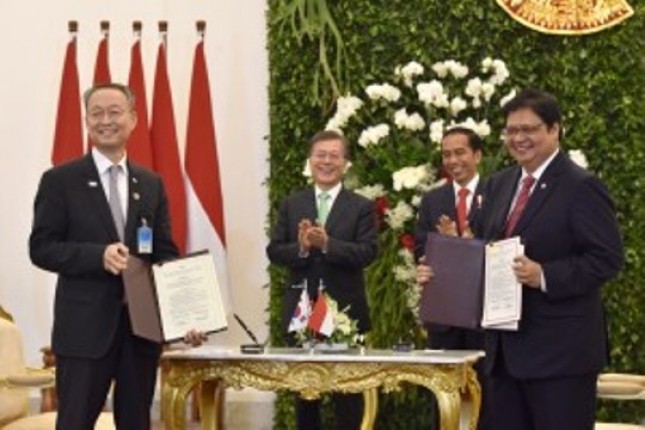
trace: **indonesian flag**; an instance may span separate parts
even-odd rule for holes
[[[214,259],[223,303],[228,314],[232,308],[232,299],[228,286],[228,279],[224,214],[216,139],[207,67],[204,52],[204,42],[200,41],[196,46],[189,103],[185,160],[185,169],[187,176],[186,193],[188,208],[188,229],[187,248],[188,252],[209,249]]]
[[[111,75],[109,67],[108,40],[108,35],[107,31],[104,31],[103,37],[100,42],[97,51],[97,55],[95,65],[93,81],[94,84],[102,84],[111,82]]]
[[[305,284],[305,288],[303,288],[299,301],[296,307],[288,328],[288,332],[292,332],[299,331],[308,326],[309,320],[312,313],[311,303],[309,295]]]
[[[145,82],[141,52],[141,41],[139,35],[131,49],[131,63],[129,75],[129,86],[132,90],[135,96],[135,107],[137,114],[137,122],[135,127],[130,136],[127,149],[129,159],[152,170],[153,170],[153,160],[147,109]]]
[[[83,155],[83,138],[81,104],[81,98],[79,86],[79,78],[77,64],[76,34],[72,34],[72,38],[68,43],[63,68],[55,127],[54,139],[52,148],[51,161],[54,166],[79,157]]]
[[[333,333],[334,329],[333,316],[327,303],[326,295],[320,290],[318,296],[313,307],[312,313],[309,319],[308,326],[314,332],[328,337]]]
[[[93,80],[93,84],[102,84],[111,82],[111,76],[109,67],[108,40],[108,33],[107,29],[103,29],[103,36],[98,46],[96,59]],[[88,151],[94,145],[89,135],[87,140],[88,146]]]
[[[186,251],[186,232],[187,228],[186,213],[186,199],[183,176],[180,162],[172,98],[167,70],[165,46],[162,40],[159,46],[156,67],[152,107],[151,138],[155,171],[159,173],[164,183],[168,197],[172,229],[172,238],[182,254]]]

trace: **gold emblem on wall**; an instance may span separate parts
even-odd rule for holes
[[[615,25],[632,16],[634,12],[630,5],[624,0],[496,0],[499,5],[517,21],[537,31],[550,34],[571,35],[582,35],[600,31]]]

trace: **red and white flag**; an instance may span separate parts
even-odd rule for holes
[[[329,306],[328,305],[326,295],[320,290],[318,296],[313,307],[312,313],[309,319],[308,326],[314,333],[321,334],[328,337],[332,334],[334,330],[333,315]]]
[[[295,309],[288,328],[288,332],[294,332],[299,331],[307,327],[312,313],[311,301],[305,284],[303,289],[298,303]]]
[[[109,35],[109,23],[105,22],[101,22],[102,38],[98,46],[93,79],[93,85],[99,84],[110,83],[111,81],[111,75],[109,65],[109,47],[108,43]],[[88,134],[87,143],[88,151],[92,148],[93,144]]]
[[[172,98],[167,69],[165,46],[163,40],[159,46],[156,67],[152,108],[151,130],[150,134],[152,145],[154,168],[162,178],[165,186],[168,198],[172,229],[172,236],[181,254],[185,253],[186,247],[186,232],[187,228],[186,213],[186,199],[183,174],[182,175],[178,146]]]
[[[128,158],[131,160],[152,170],[154,169],[148,117],[148,113],[144,73],[141,52],[141,38],[137,32],[136,40],[131,49],[131,62],[129,76],[129,85],[135,96],[135,107],[137,114],[137,123],[130,136],[127,148]]]
[[[111,82],[111,75],[109,65],[109,48],[108,41],[109,35],[107,29],[103,29],[103,36],[98,46],[93,79],[93,84],[102,84]]]
[[[53,165],[58,165],[62,163],[83,156],[83,132],[82,123],[81,100],[77,62],[76,34],[72,31],[72,38],[68,43],[63,67],[53,143],[51,159]]]
[[[185,161],[185,170],[187,175],[188,229],[188,252],[209,249],[214,259],[223,302],[227,313],[232,310],[232,299],[229,287],[226,250],[226,237],[224,217],[224,205],[222,195],[216,137],[207,67],[204,51],[203,39],[197,44],[195,52],[188,113]]]

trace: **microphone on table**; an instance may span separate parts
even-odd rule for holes
[[[242,353],[247,353],[258,354],[264,352],[264,345],[259,342],[257,338],[254,334],[239,316],[235,313],[232,314],[241,327],[254,343],[250,344],[242,344],[240,348]]]

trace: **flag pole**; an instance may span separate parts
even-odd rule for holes
[[[133,29],[133,33],[136,39],[140,39],[141,38],[142,30],[142,22],[140,21],[133,21],[132,27]]]
[[[70,34],[73,38],[76,38],[78,31],[78,21],[75,21],[73,20],[68,22],[68,30]]]
[[[168,26],[168,22],[166,21],[159,21],[158,25],[161,41],[165,48],[167,49],[167,40]]]
[[[206,28],[206,23],[204,20],[200,20],[196,22],[196,25],[198,36],[202,41],[204,40]]]
[[[100,22],[100,27],[101,33],[103,37],[108,38],[109,36],[110,25],[109,21],[106,21],[104,20]]]

